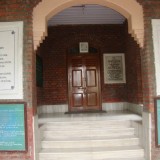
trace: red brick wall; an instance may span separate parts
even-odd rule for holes
[[[126,22],[126,35],[125,46],[126,50],[125,54],[126,62],[126,71],[127,87],[126,85],[127,90],[126,95],[127,93],[127,98],[128,102],[135,103],[143,103],[142,83],[141,63],[141,58],[140,51],[141,51],[139,46],[132,36],[129,34],[128,33],[128,26]]]
[[[143,96],[144,102],[144,106],[152,112],[152,143],[151,156],[152,160],[159,160],[160,158],[160,149],[155,146],[155,129],[154,110],[154,98],[156,94],[155,89],[155,79],[154,56],[153,48],[152,31],[152,27],[151,20],[154,19],[160,19],[160,1],[158,0],[147,0],[149,1],[142,0],[138,0],[139,3],[143,6],[144,12],[145,33],[145,39],[144,44],[145,42],[144,48],[141,52],[142,60],[142,66],[143,84],[143,90],[144,94]]]
[[[29,1],[15,0],[0,0],[0,22],[15,21],[23,21],[24,23],[24,44],[23,42],[24,48],[23,56],[24,64],[23,62],[24,71],[23,69],[24,96],[24,100],[21,100],[27,102],[27,124],[26,128],[27,140],[26,138],[27,146],[28,150],[25,152],[0,152],[0,160],[33,160],[33,156],[34,151],[33,146],[33,130],[32,125],[33,107],[35,103],[33,100],[33,94],[35,94],[35,91],[33,92],[35,89],[33,83],[34,83],[33,72],[33,64],[34,66],[33,59],[34,59],[33,54],[33,50],[32,45],[33,47],[32,34],[32,5]],[[0,102],[11,102],[11,100],[0,100]],[[20,102],[20,100],[14,100],[14,102]]]
[[[139,99],[138,95],[141,88],[137,84],[138,79],[141,79],[141,74],[136,73],[141,71],[140,63],[138,57],[140,49],[136,43],[127,33],[125,25],[84,25],[80,26],[65,26],[53,27],[49,29],[49,35],[38,50],[38,54],[39,54],[43,57],[44,67],[44,87],[41,91],[38,87],[38,93],[39,97],[38,100],[38,104],[42,103],[41,96],[43,92],[43,104],[54,104],[67,103],[67,66],[66,62],[67,52],[71,47],[78,46],[78,42],[85,41],[89,42],[89,45],[98,49],[101,55],[101,74],[102,96],[102,102],[115,102],[128,101],[136,103],[139,103],[141,99]],[[126,60],[127,70],[127,84],[104,84],[103,69],[103,53],[124,53],[127,52]],[[132,68],[127,62],[128,60],[132,61]],[[134,49],[134,54],[130,53],[135,46],[137,50]],[[131,75],[129,74],[134,68],[135,70]],[[127,49],[126,44],[128,47]]]
[[[154,18],[160,18],[159,8],[160,6],[160,2],[155,0],[150,0],[146,1],[138,0],[143,7],[144,9],[144,15],[145,33],[144,48],[145,49],[141,50],[142,61],[142,65],[143,85],[144,96],[143,97],[144,106],[145,106],[152,111],[153,111],[154,102],[153,99],[155,93],[155,89],[154,82],[155,82],[154,75],[154,60],[152,36],[152,32],[151,19]]]
[[[14,152],[10,153],[6,152],[0,152],[0,160],[10,160],[8,159],[17,160],[29,160],[33,159],[33,146],[32,133],[33,135],[32,128],[32,108],[35,104],[33,98],[35,89],[34,80],[34,73],[35,69],[33,69],[35,57],[34,59],[33,55],[32,44],[33,46],[32,37],[32,6],[36,5],[40,0],[0,0],[0,21],[11,21],[24,20],[24,99],[27,103],[27,117],[28,128],[27,132],[28,136],[28,146],[29,150],[24,153]],[[159,19],[160,17],[160,0],[136,0],[144,7],[145,31],[145,47],[140,52],[142,64],[142,78],[143,98],[144,106],[153,111],[154,102],[153,101],[153,97],[155,96],[154,73],[154,59],[153,52],[152,33],[151,20],[152,18]],[[154,133],[155,135],[154,124],[154,114],[152,114],[152,118],[153,122],[152,129],[152,160],[160,160],[160,150],[155,147],[155,138]],[[117,90],[110,98],[110,102],[113,97],[115,102],[115,97],[119,97],[116,99],[119,100],[126,99],[126,97],[118,96],[120,97],[114,95],[120,95],[122,92],[119,86]],[[102,46],[102,52],[117,52],[117,49],[110,47],[111,45],[109,42],[104,50]],[[103,88],[103,95],[111,95],[113,86],[108,86],[109,90],[107,90],[107,87]],[[96,41],[97,47],[101,46],[99,41],[94,39],[95,40],[90,39],[90,43]],[[60,36],[65,39],[65,43],[68,42],[68,38],[72,35],[68,35],[68,37]],[[120,48],[119,51],[124,52],[124,49]],[[122,89],[126,90],[125,86],[121,86]],[[103,96],[103,100],[106,101],[105,96]],[[128,88],[131,87],[131,85],[128,85]],[[63,102],[66,101],[64,97]],[[113,48],[111,50],[107,48]],[[117,88],[116,84],[114,87]],[[70,45],[66,47],[71,47]],[[103,40],[107,37],[104,38]],[[103,82],[103,77],[102,80]]]

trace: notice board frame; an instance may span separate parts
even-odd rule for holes
[[[23,122],[24,130],[24,137],[23,135],[24,141],[24,148],[20,149],[0,149],[0,152],[18,152],[16,151],[21,152],[26,152],[28,150],[27,145],[28,147],[27,143],[28,145],[27,138],[27,103],[25,102],[0,102],[0,108],[3,104],[3,106],[8,105],[10,105],[12,107],[11,105],[13,104],[14,106],[17,105],[22,105],[23,107],[23,112],[24,120],[23,118],[24,122],[23,120],[24,124]]]
[[[154,115],[155,119],[155,135],[156,147],[160,148],[160,97],[155,97],[154,102],[155,116]]]
[[[126,77],[125,60],[125,54],[123,53],[104,53],[103,56],[103,60],[104,76],[104,84],[121,84],[126,83]],[[119,77],[116,76],[118,75]],[[116,73],[117,71],[117,75]]]

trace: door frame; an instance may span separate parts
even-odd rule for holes
[[[69,72],[69,66],[70,68],[69,60],[71,56],[75,56],[86,55],[95,55],[91,53],[84,53],[74,54],[76,55],[68,53],[67,56],[67,87],[68,85],[67,89],[68,88],[67,92],[68,96],[68,112],[92,112],[92,110],[84,110],[80,111],[82,110],[78,111],[80,110],[74,111],[72,111],[72,107],[70,106],[71,102],[70,93],[70,86],[69,81],[70,77]],[[96,54],[98,58],[97,57],[98,65],[97,69],[98,73],[98,80],[99,96],[99,107],[96,108],[98,109],[93,111],[102,111],[102,97],[101,82],[101,62],[100,53],[94,53]]]

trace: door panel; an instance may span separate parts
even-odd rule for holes
[[[97,93],[91,92],[93,93],[87,93],[87,98],[86,96],[87,100],[87,106],[90,107],[97,106],[98,105],[97,102]]]
[[[70,99],[71,103],[71,106],[73,106],[77,108],[78,107],[83,107],[83,95],[84,97],[83,93],[84,94],[82,89],[83,87],[83,76],[82,78],[83,72],[83,68],[81,67],[72,67],[72,73],[70,78],[71,80],[70,85],[71,83],[70,87],[70,91],[71,101]]]
[[[83,94],[81,93],[73,93],[72,96],[73,94],[72,100],[73,98],[73,106],[76,107],[82,107],[83,105]]]
[[[78,68],[76,71],[76,69],[72,71],[72,87],[81,87],[82,85],[82,70],[78,70]]]
[[[93,55],[85,54],[83,55],[75,56],[71,56],[71,54],[68,58],[68,83],[69,103],[69,111],[77,111],[96,110],[101,110],[101,100],[100,81],[99,62],[99,56],[97,55]]]
[[[97,85],[96,80],[97,82],[96,77],[96,70],[92,69],[88,69],[86,72],[86,83],[87,87],[96,87]]]

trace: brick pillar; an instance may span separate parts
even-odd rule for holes
[[[27,124],[26,129],[27,139],[26,137],[27,146],[28,150],[25,152],[0,152],[0,159],[3,160],[33,160],[34,155],[33,140],[33,129],[32,124],[33,124],[32,120],[33,114],[33,109],[35,106],[35,96],[34,98],[35,92],[35,72],[32,72],[35,70],[34,65],[34,61],[35,59],[33,51],[33,46],[32,19],[32,13],[33,7],[36,3],[25,0],[1,0],[0,3],[0,20],[1,22],[22,21],[24,22],[24,33],[23,31],[24,36],[23,47],[24,45],[23,52],[23,85],[24,99],[22,100],[14,100],[14,102],[18,102],[25,101],[27,104],[27,110],[26,108],[27,116]],[[7,100],[3,99],[5,100],[0,100],[0,102],[11,102],[11,100]]]

